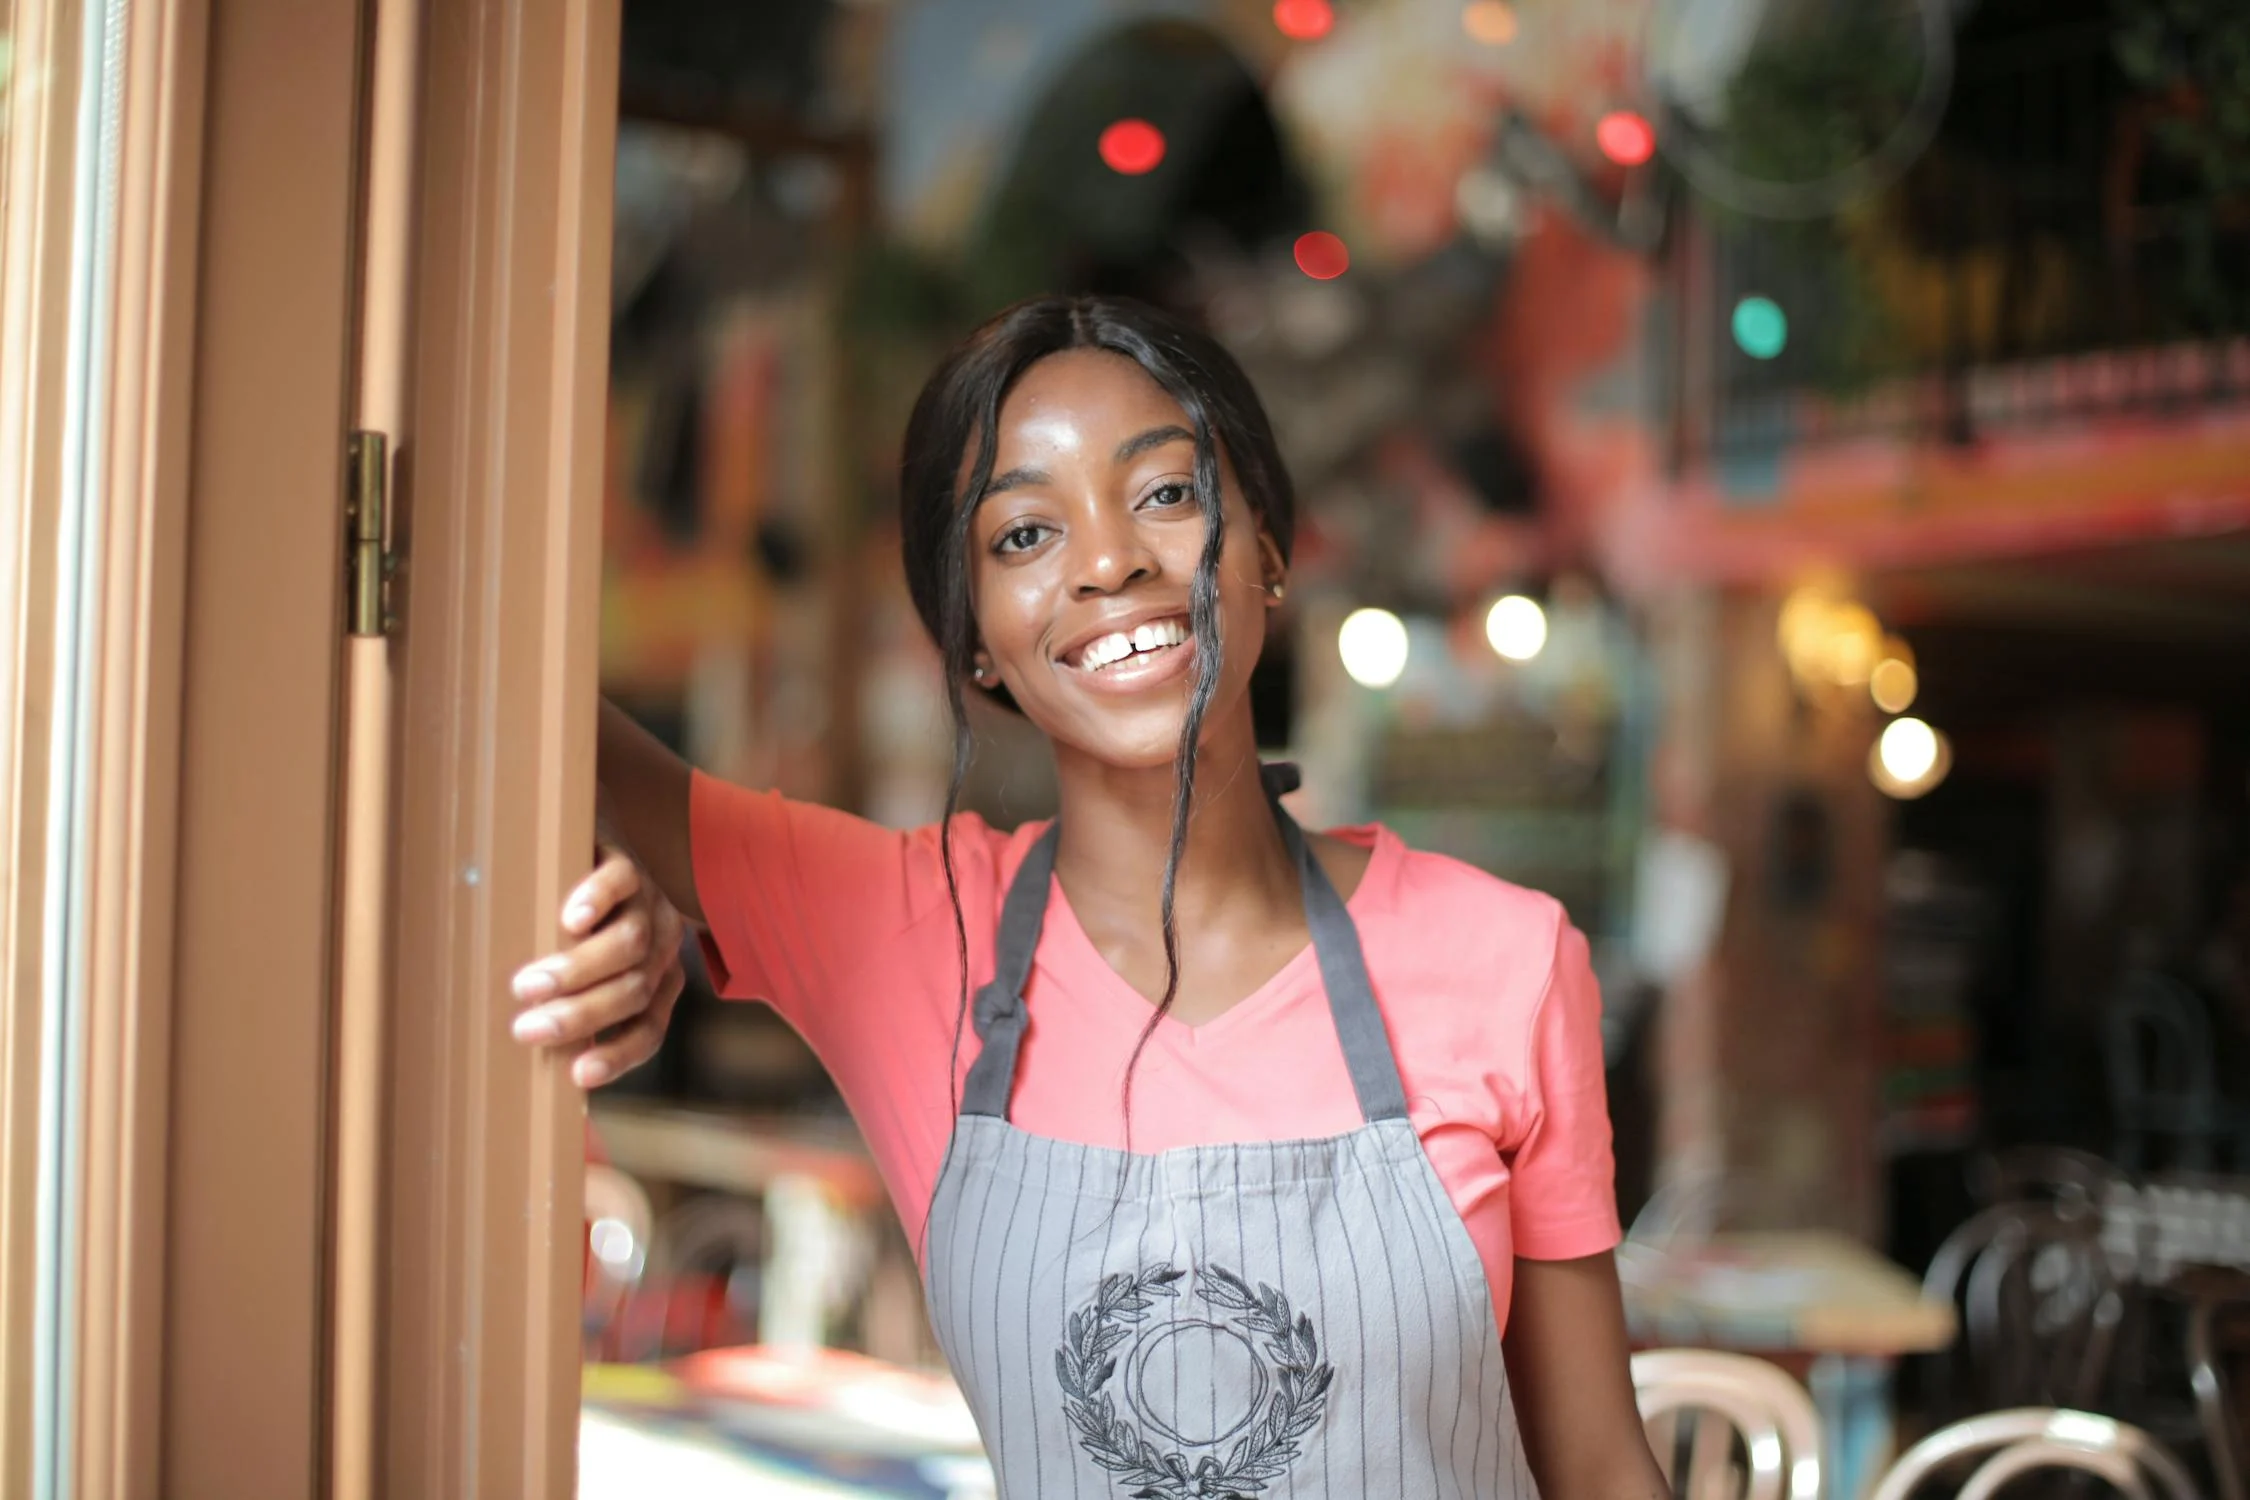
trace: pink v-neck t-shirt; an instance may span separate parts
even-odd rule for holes
[[[1585,943],[1555,901],[1441,856],[1409,850],[1384,827],[1335,830],[1373,853],[1348,905],[1402,1073],[1413,1125],[1481,1255],[1504,1329],[1515,1257],[1567,1260],[1611,1249],[1619,1240],[1596,989]],[[706,956],[721,995],[768,1001],[817,1051],[858,1122],[916,1246],[953,1122],[954,1090],[978,1048],[965,1024],[955,1078],[947,1078],[961,996],[957,934],[935,826],[901,833],[831,809],[696,775],[691,800],[691,837]],[[1132,1151],[1332,1136],[1364,1123],[1310,947],[1252,994],[1202,1026],[1161,1021],[1133,1073],[1130,1140],[1121,1095],[1125,1067],[1152,1009],[1097,953],[1055,882],[1025,999],[1029,1014],[1010,1116],[1029,1133]],[[967,814],[953,821],[953,857],[972,991],[993,975],[998,914],[1010,880],[1044,824],[1002,832]]]

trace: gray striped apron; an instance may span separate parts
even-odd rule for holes
[[[1024,860],[1002,907],[995,978],[974,997],[973,1021],[981,1040],[929,1215],[925,1261],[932,1324],[975,1415],[1005,1500],[1226,1497],[1535,1497],[1516,1426],[1488,1284],[1478,1252],[1410,1122],[1400,1075],[1346,907],[1277,797],[1295,784],[1293,767],[1267,767],[1266,784],[1299,877],[1318,964],[1365,1124],[1338,1137],[1128,1153],[1031,1135],[1007,1119],[1027,1011],[1022,997],[1048,905],[1057,831],[1050,827]]]

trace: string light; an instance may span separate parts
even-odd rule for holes
[[[1285,36],[1298,41],[1315,41],[1327,35],[1334,25],[1333,9],[1327,0],[1276,0],[1272,13],[1274,24]]]
[[[1596,126],[1596,142],[1604,155],[1620,165],[1631,167],[1645,164],[1655,154],[1656,138],[1654,129],[1644,117],[1632,111],[1615,111],[1603,116]]]
[[[1788,323],[1785,314],[1778,304],[1766,297],[1754,295],[1741,299],[1734,308],[1731,320],[1732,332],[1738,347],[1753,358],[1764,360],[1778,356],[1787,345]]]
[[[1166,139],[1155,126],[1142,119],[1129,118],[1116,121],[1102,131],[1098,141],[1098,150],[1103,163],[1122,175],[1134,176],[1147,174],[1163,161],[1166,150]]]
[[[1867,683],[1882,653],[1883,637],[1881,625],[1871,610],[1857,602],[1846,602],[1833,607],[1828,618],[1829,634],[1826,647],[1826,664],[1829,675],[1839,686],[1857,686]]]
[[[1339,237],[1326,231],[1311,231],[1299,237],[1294,245],[1294,257],[1297,265],[1308,276],[1318,280],[1329,280],[1340,276],[1348,269],[1350,261],[1348,249]]]
[[[1517,662],[1528,662],[1539,655],[1547,640],[1548,624],[1545,612],[1537,602],[1525,596],[1511,595],[1498,600],[1487,614],[1485,629],[1488,642],[1500,657]]]
[[[1855,686],[1867,685],[1876,666],[1890,652],[1880,621],[1864,604],[1831,595],[1824,586],[1810,585],[1794,590],[1782,607],[1777,624],[1778,641],[1793,674],[1806,687],[1828,684]]]
[[[1516,37],[1518,26],[1517,17],[1512,7],[1501,0],[1476,0],[1463,8],[1461,20],[1464,31],[1473,40],[1488,46],[1505,46]]]
[[[1403,673],[1409,656],[1409,637],[1403,621],[1389,610],[1369,607],[1353,611],[1342,623],[1338,637],[1339,653],[1346,672],[1361,685],[1377,689],[1391,687]]]
[[[1951,767],[1951,748],[1945,737],[1919,718],[1901,717],[1887,725],[1869,753],[1869,776],[1879,790],[1894,798],[1909,799],[1922,796],[1941,782]]]
[[[1884,641],[1883,656],[1871,672],[1868,685],[1872,702],[1885,713],[1900,714],[1910,707],[1918,693],[1918,675],[1911,651],[1901,639],[1890,637]]]

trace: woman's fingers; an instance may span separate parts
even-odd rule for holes
[[[514,1037],[525,1044],[548,1048],[583,1048],[573,1065],[573,1077],[582,1087],[596,1087],[649,1059],[660,1046],[685,978],[677,953],[686,928],[682,917],[648,885],[631,856],[605,847],[596,869],[570,892],[564,903],[563,926],[573,940],[565,950],[529,965],[514,976],[512,989],[526,1008],[512,1023]]]
[[[658,1051],[670,1022],[671,1014],[684,986],[684,972],[677,964],[663,972],[644,1012],[612,1036],[590,1047],[572,1063],[572,1079],[579,1087],[590,1089],[600,1086],[649,1060]]]
[[[567,932],[582,936],[593,931],[604,919],[641,890],[642,876],[637,863],[621,849],[604,846],[597,867],[566,896],[562,914],[563,926]]]
[[[569,997],[594,985],[642,966],[658,950],[649,916],[637,906],[629,906],[607,924],[562,953],[541,960],[516,973],[511,987],[519,1000],[531,1004]]]
[[[513,1035],[520,1041],[542,1046],[562,1046],[595,1040],[603,1030],[633,1020],[649,1011],[663,979],[636,970],[598,983],[566,999],[525,1011],[512,1024]]]

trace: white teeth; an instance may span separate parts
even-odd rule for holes
[[[1146,652],[1183,643],[1190,636],[1184,622],[1174,619],[1138,625],[1130,633],[1118,632],[1099,638],[1085,646],[1079,654],[1079,664],[1083,670],[1099,670],[1139,652]]]

